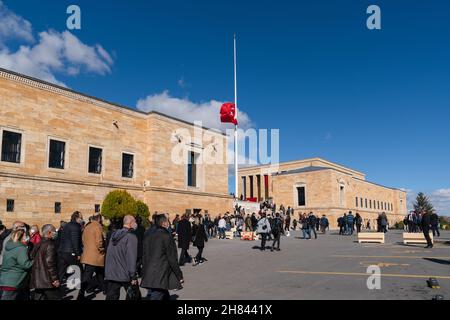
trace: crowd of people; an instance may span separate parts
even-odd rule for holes
[[[270,251],[280,251],[281,236],[290,236],[290,231],[300,229],[304,239],[317,239],[317,231],[325,234],[330,225],[326,215],[317,216],[312,212],[306,213],[298,212],[298,219],[294,218],[294,211],[291,207],[285,208],[282,204],[276,211],[276,205],[269,203],[262,203],[258,213],[246,214],[243,208],[236,206],[233,213],[228,212],[213,218],[208,214],[192,214],[176,215],[171,223],[168,214],[156,213],[151,217],[150,225],[146,228],[142,218],[128,215],[121,219],[112,220],[106,227],[100,214],[93,215],[86,224],[81,213],[77,211],[72,214],[70,222],[61,222],[58,228],[48,223],[39,229],[36,225],[30,226],[23,222],[17,220],[9,230],[0,222],[0,300],[61,300],[69,291],[68,281],[72,279],[78,267],[80,285],[77,300],[85,300],[87,293],[96,295],[102,291],[107,300],[120,300],[120,289],[125,288],[127,299],[141,299],[140,288],[148,289],[146,299],[153,300],[170,299],[169,290],[178,290],[182,288],[184,279],[181,267],[188,263],[194,266],[202,265],[208,260],[202,255],[206,244],[210,238],[226,239],[226,233],[231,231],[240,238],[242,232],[256,232],[261,239],[260,251],[265,251],[267,242],[271,240]],[[439,219],[436,214],[423,211],[419,213],[411,212],[403,219],[408,232],[423,232],[428,243],[427,248],[432,248],[429,232],[439,235]],[[340,235],[352,235],[355,231],[359,233],[364,228],[370,230],[370,219],[365,225],[361,215],[350,211],[337,219]],[[376,220],[378,232],[387,232],[389,225],[388,217],[383,211]],[[193,258],[189,252],[191,244],[197,248],[197,253]],[[177,245],[180,250],[178,257]]]
[[[422,222],[423,220],[423,212],[410,211],[406,216],[403,222],[404,226],[404,230],[410,233],[414,233],[423,232]],[[429,215],[430,225],[430,229],[434,236],[440,236],[439,228],[440,226],[439,217],[434,211]]]

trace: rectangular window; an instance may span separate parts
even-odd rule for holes
[[[54,213],[56,214],[60,214],[61,212],[61,202],[55,202],[54,205]]]
[[[65,161],[65,142],[61,141],[54,140],[50,140],[49,145],[49,168],[62,169],[64,169]]]
[[[358,197],[355,198],[356,202],[356,207],[358,207]]]
[[[22,134],[8,131],[4,130],[2,140],[2,148],[1,161],[15,163],[20,163],[21,159],[21,154]]]
[[[100,204],[95,204],[95,213],[100,213],[100,208],[101,208]]]
[[[380,208],[380,202],[378,200],[377,203],[378,211]]]
[[[372,208],[372,200],[369,200],[369,206],[371,210]]]
[[[7,199],[6,204],[6,211],[9,212],[14,212],[14,206],[15,202],[14,199]]]
[[[188,186],[191,187],[197,187],[197,167],[195,159],[195,152],[190,152],[188,155]]]
[[[123,153],[122,156],[122,177],[129,178],[133,178],[134,172],[134,155],[130,154]]]
[[[102,149],[94,147],[89,147],[89,173],[97,174],[101,174],[102,170]]]
[[[363,198],[360,198],[360,206],[362,209],[363,205]]]
[[[304,206],[306,205],[305,188],[306,187],[297,187],[298,205],[299,206]]]
[[[368,201],[369,200],[365,199],[365,208],[368,208]]]

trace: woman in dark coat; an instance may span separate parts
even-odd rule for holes
[[[182,266],[187,262],[190,262],[192,259],[189,254],[188,251],[190,244],[191,240],[192,230],[191,224],[189,221],[189,215],[183,215],[182,219],[179,221],[177,230],[178,238],[178,246],[181,250],[179,261],[179,265]]]
[[[201,264],[206,261],[208,261],[206,259],[202,257],[202,254],[205,246],[205,242],[209,241],[208,240],[208,237],[205,230],[204,226],[200,223],[198,219],[196,219],[193,226],[192,230],[192,234],[193,244],[198,249],[198,253],[194,259],[194,266]]]

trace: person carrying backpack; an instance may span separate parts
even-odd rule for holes
[[[314,234],[316,240],[317,238],[316,227],[317,217],[312,213],[314,212],[310,212],[309,215],[308,219],[309,233],[311,238],[311,230]]]
[[[271,249],[272,252],[274,249],[278,251],[282,250],[280,248],[280,241],[281,235],[283,231],[283,228],[280,216],[278,212],[277,212],[275,217],[273,220],[273,224],[272,233],[274,237],[273,243]],[[277,248],[275,249],[275,244],[277,244]]]
[[[265,212],[260,212],[261,217],[257,224],[257,234],[261,235],[261,251],[265,251],[265,246],[268,234],[271,232],[271,227],[269,221],[266,216]]]
[[[347,234],[349,235],[353,235],[354,221],[354,216],[353,216],[351,211],[350,211],[346,218],[347,222]]]
[[[327,227],[328,229],[329,224],[328,220],[324,214],[320,220],[320,225],[321,231],[324,235],[326,232]]]

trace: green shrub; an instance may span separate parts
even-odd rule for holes
[[[136,216],[138,216],[142,218],[142,220],[144,227],[147,227],[149,224],[149,218],[150,214],[149,207],[143,202],[139,200],[137,201],[136,202]]]
[[[395,224],[395,229],[402,230],[404,229],[404,222],[402,221],[398,222]]]
[[[131,215],[136,216],[137,212],[137,204],[135,200],[127,191],[123,190],[116,190],[110,192],[105,198],[102,205],[101,209],[101,213],[104,218],[111,220],[115,220],[120,219],[127,215]]]

